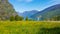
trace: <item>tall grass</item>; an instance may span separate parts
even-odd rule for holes
[[[60,22],[47,22],[43,21],[45,22],[41,21],[42,22],[38,21],[0,21],[0,34],[56,34],[60,33]]]

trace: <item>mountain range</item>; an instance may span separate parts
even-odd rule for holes
[[[26,11],[22,13],[18,12],[15,11],[13,7],[8,1],[9,0],[0,0],[0,20],[4,20],[9,18],[10,16],[14,16],[18,14],[19,16],[23,16],[25,19],[27,17],[33,19],[33,20],[37,20],[39,17],[39,20],[44,20],[49,19],[56,16],[60,16],[60,4],[57,4],[49,7],[41,11],[35,10],[30,11]]]
[[[24,18],[28,16],[28,18],[30,18],[34,20],[38,20],[39,17],[39,20],[47,20],[52,18],[56,16],[60,16],[60,4],[56,4],[56,5],[51,6],[41,11],[34,10],[30,11],[26,11],[22,13],[20,13],[18,12],[19,15],[24,17]]]
[[[18,12],[17,12],[19,16],[23,16],[24,18],[28,17],[28,18],[32,15],[38,12],[37,10],[33,10],[31,11],[26,11],[22,13]]]
[[[54,5],[43,10],[39,12],[38,12],[35,14],[29,17],[35,20],[38,20],[39,17],[39,20],[46,20],[56,16],[60,16],[60,4],[55,4],[57,5]]]

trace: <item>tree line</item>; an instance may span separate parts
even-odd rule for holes
[[[17,16],[11,16],[9,20],[12,21],[35,21],[33,19],[29,19],[28,17],[25,18],[21,16],[15,15]],[[55,16],[49,19],[47,17],[47,20],[52,21],[60,21],[60,16]]]
[[[28,18],[28,17],[25,18],[21,16],[15,15],[17,16],[11,16],[9,20],[12,21],[33,21],[33,20]]]

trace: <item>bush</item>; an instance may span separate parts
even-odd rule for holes
[[[60,28],[58,27],[54,27],[56,28],[41,28],[38,33],[39,34],[60,34]]]
[[[24,18],[20,16],[16,15],[15,17],[13,16],[10,17],[10,21],[22,21]]]
[[[26,17],[25,20],[28,21],[28,17]]]
[[[24,18],[20,16],[16,15],[15,18],[16,21],[22,21]]]
[[[12,15],[10,18],[10,21],[14,21],[15,19],[14,15],[13,17]]]

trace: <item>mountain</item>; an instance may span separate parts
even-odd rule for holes
[[[14,9],[12,5],[7,1],[9,0],[0,0],[0,20],[4,20],[10,17],[10,16],[14,16],[17,15],[17,14]]]
[[[22,13],[20,13],[18,12],[19,15],[25,17],[23,18],[28,17],[29,17],[34,14],[38,12],[37,10],[33,10],[31,11],[26,11]]]
[[[35,20],[46,20],[51,18],[55,16],[60,16],[60,4],[56,4],[56,5],[49,7],[35,14],[29,17]]]

